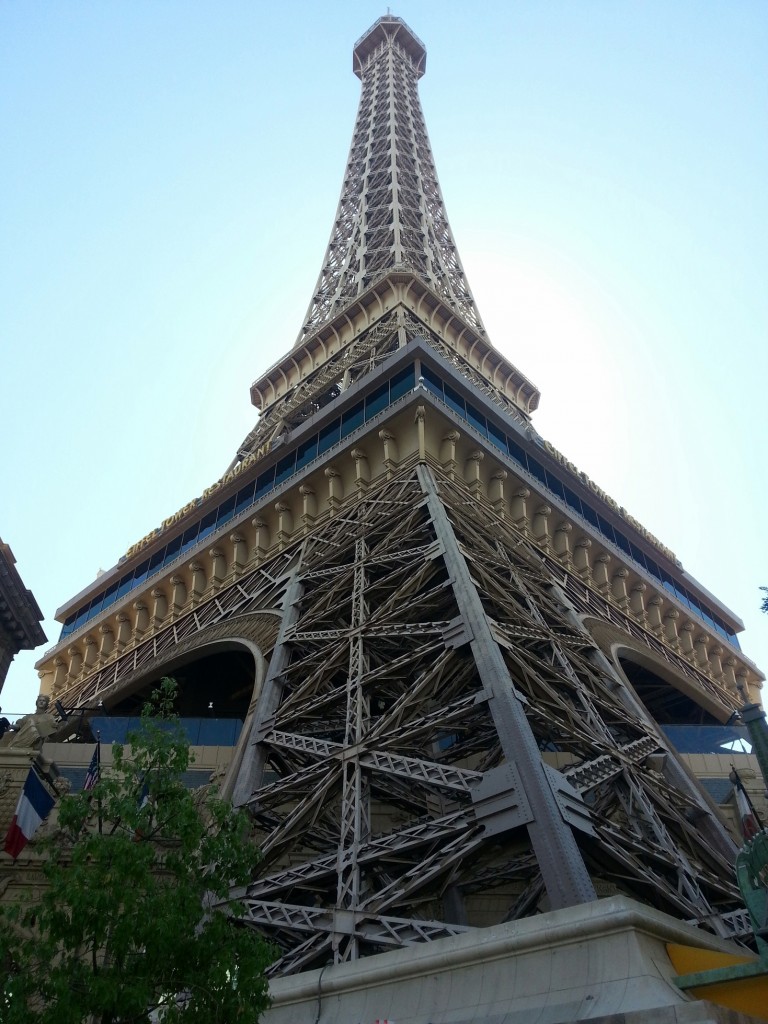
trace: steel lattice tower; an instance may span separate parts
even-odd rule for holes
[[[219,646],[253,653],[255,686],[228,787],[252,813],[264,855],[260,876],[241,894],[250,922],[283,950],[274,972],[287,974],[623,892],[723,935],[738,933],[742,920],[731,873],[735,847],[712,805],[681,764],[659,725],[676,721],[726,722],[739,703],[738,685],[756,692],[761,676],[734,645],[739,621],[684,572],[671,553],[536,433],[530,421],[539,393],[487,340],[448,225],[416,88],[425,67],[425,48],[401,20],[387,15],[356,43],[353,64],[363,88],[341,198],[320,276],[296,346],[251,386],[260,417],[224,478],[128,551],[125,560],[62,609],[65,635],[40,664],[44,684],[71,706],[120,708],[151,679]]]

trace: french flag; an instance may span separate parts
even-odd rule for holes
[[[15,860],[50,812],[55,802],[54,797],[50,794],[34,771],[31,768],[19,798],[14,816],[5,839],[4,850]]]

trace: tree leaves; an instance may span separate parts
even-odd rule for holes
[[[165,678],[143,711],[140,731],[129,737],[130,746],[113,746],[113,763],[89,792],[65,796],[59,806],[58,833],[45,840],[47,886],[36,901],[0,907],[0,962],[6,969],[0,977],[0,1024],[145,1024],[159,1007],[163,1024],[227,1024],[247,1018],[255,1022],[269,1003],[264,972],[273,954],[263,941],[238,922],[240,907],[226,899],[232,886],[247,884],[258,859],[247,817],[208,791],[202,797],[185,788],[181,777],[190,764],[189,744],[173,712],[176,684]]]

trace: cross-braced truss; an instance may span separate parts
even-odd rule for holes
[[[284,951],[275,971],[291,972],[593,899],[597,893],[625,892],[686,919],[714,922],[738,906],[725,837],[702,797],[677,766],[652,721],[594,645],[541,557],[464,488],[421,464],[373,490],[304,540],[286,595],[282,626],[257,710],[251,747],[242,771],[240,793],[255,818],[263,854],[260,875],[242,895],[249,923],[269,936]]]
[[[477,330],[484,330],[465,276],[446,215],[418,93],[418,80],[424,72],[425,49],[401,19],[390,16],[380,19],[355,47],[355,69],[362,82],[362,92],[339,204],[322,268],[300,335],[298,344],[347,305],[388,269],[399,267],[412,269]]]

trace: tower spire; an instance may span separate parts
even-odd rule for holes
[[[446,214],[418,94],[418,81],[426,71],[426,48],[402,19],[388,14],[377,21],[354,45],[353,70],[362,82],[361,97],[339,203],[323,265],[297,341],[297,346],[390,269],[408,269],[418,275],[476,331],[485,332],[464,272]]]

